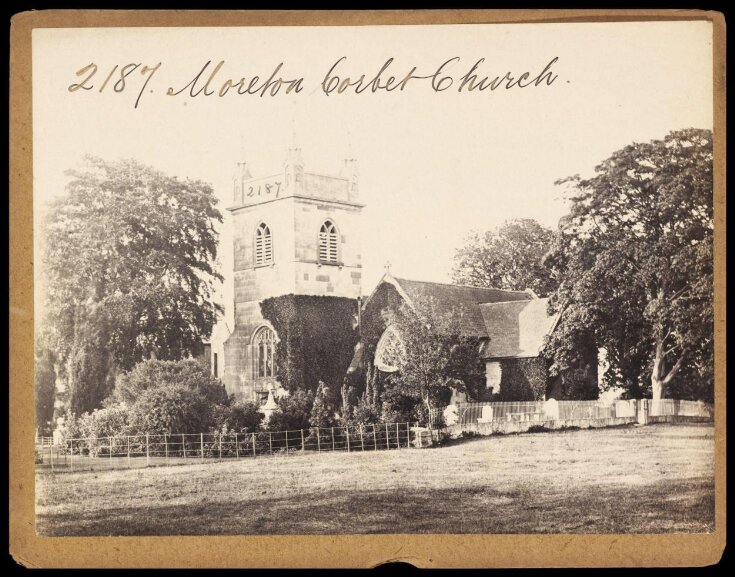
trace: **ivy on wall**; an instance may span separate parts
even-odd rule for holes
[[[498,401],[527,401],[542,400],[546,394],[547,378],[546,362],[542,358],[535,357],[533,358],[518,358],[501,360],[501,381]]]
[[[357,311],[357,300],[342,297],[299,295],[290,294],[266,299],[260,303],[262,316],[272,324],[279,338],[276,350],[278,362],[277,374],[282,386],[289,391],[301,390],[316,391],[320,379],[329,387],[331,401],[337,406],[339,402],[340,389],[353,356],[358,336],[354,321]]]

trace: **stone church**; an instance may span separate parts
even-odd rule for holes
[[[267,298],[286,294],[331,296],[355,299],[361,294],[361,245],[360,214],[364,205],[359,202],[357,165],[354,159],[346,159],[339,174],[327,175],[305,170],[300,148],[291,148],[281,173],[253,178],[246,163],[239,163],[233,179],[232,204],[228,209],[232,216],[234,252],[233,278],[234,288],[234,326],[221,347],[212,339],[212,369],[223,381],[229,393],[245,400],[266,399],[269,389],[277,388],[278,360],[276,354],[277,335],[273,327],[261,314],[260,302]]]
[[[478,340],[478,361],[484,370],[481,384],[475,387],[474,400],[523,400],[551,396],[558,399],[568,397],[567,378],[551,378],[539,353],[545,338],[557,325],[558,315],[547,314],[547,299],[539,299],[531,291],[511,291],[398,279],[387,272],[368,297],[362,299],[362,238],[360,216],[364,205],[360,201],[356,160],[346,159],[339,174],[329,175],[306,171],[299,148],[290,149],[281,173],[263,177],[252,177],[247,163],[239,163],[233,179],[232,198],[233,249],[234,327],[216,326],[209,350],[213,374],[222,379],[228,392],[241,400],[266,402],[269,391],[281,392],[279,380],[289,368],[278,363],[293,363],[298,354],[311,358],[320,356],[332,365],[333,381],[370,364],[386,377],[395,371],[385,353],[395,332],[391,326],[379,325],[383,310],[427,296],[448,312],[459,305],[466,311],[462,331]],[[326,340],[300,334],[296,348],[291,347],[292,334],[280,334],[263,315],[260,305],[264,300],[288,296],[296,298],[318,297],[330,323],[341,324],[345,337],[322,345],[322,349],[303,355],[303,341]],[[592,358],[576,377],[583,382],[584,398],[597,397],[597,360]],[[370,335],[361,329],[360,320],[372,320],[378,331]],[[289,361],[278,358],[278,340],[283,339]],[[302,371],[296,378],[297,386],[321,376],[312,374],[308,380]],[[306,324],[296,312],[290,326]],[[328,383],[338,389],[341,382]]]

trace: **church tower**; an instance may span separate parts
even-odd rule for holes
[[[277,371],[276,344],[278,337],[273,328],[261,315],[260,302],[267,298],[290,294],[331,296],[357,298],[361,293],[361,243],[360,216],[363,205],[359,203],[357,163],[353,158],[346,159],[339,175],[328,175],[305,171],[301,150],[293,146],[288,153],[281,173],[253,179],[246,162],[239,162],[233,177],[233,203],[228,209],[232,216],[233,238],[234,328],[224,345],[224,363],[222,377],[228,392],[243,400],[254,400],[266,397],[269,389],[274,388]]]

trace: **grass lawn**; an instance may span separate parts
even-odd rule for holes
[[[306,454],[155,468],[71,473],[38,472],[36,479],[36,529],[40,535],[158,535],[430,533],[620,533],[705,532],[714,530],[714,428],[710,425],[664,425],[568,431],[476,438],[437,448],[353,453]]]

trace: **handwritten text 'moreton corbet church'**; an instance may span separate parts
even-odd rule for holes
[[[536,73],[526,71],[519,73],[508,71],[503,73],[489,72],[485,57],[478,59],[470,66],[463,66],[462,57],[456,56],[447,59],[434,69],[419,73],[418,66],[404,67],[400,72],[392,57],[387,59],[375,73],[350,72],[347,57],[343,56],[334,62],[311,93],[318,92],[328,96],[344,94],[372,94],[380,92],[403,92],[410,86],[423,86],[436,93],[454,91],[462,93],[529,88],[552,85],[559,76],[552,70],[559,57],[553,57]],[[308,85],[305,77],[285,74],[283,61],[277,64],[269,76],[233,76],[228,73],[225,60],[208,60],[190,77],[178,82],[171,81],[165,91],[166,96],[190,98],[207,97],[224,97],[233,95],[276,96],[280,94],[301,94]],[[75,72],[80,80],[68,86],[69,92],[88,93],[121,92],[127,91],[135,94],[134,108],[138,107],[145,92],[156,93],[154,76],[160,77],[165,68],[160,61],[156,66],[133,62],[102,67],[92,62]]]

